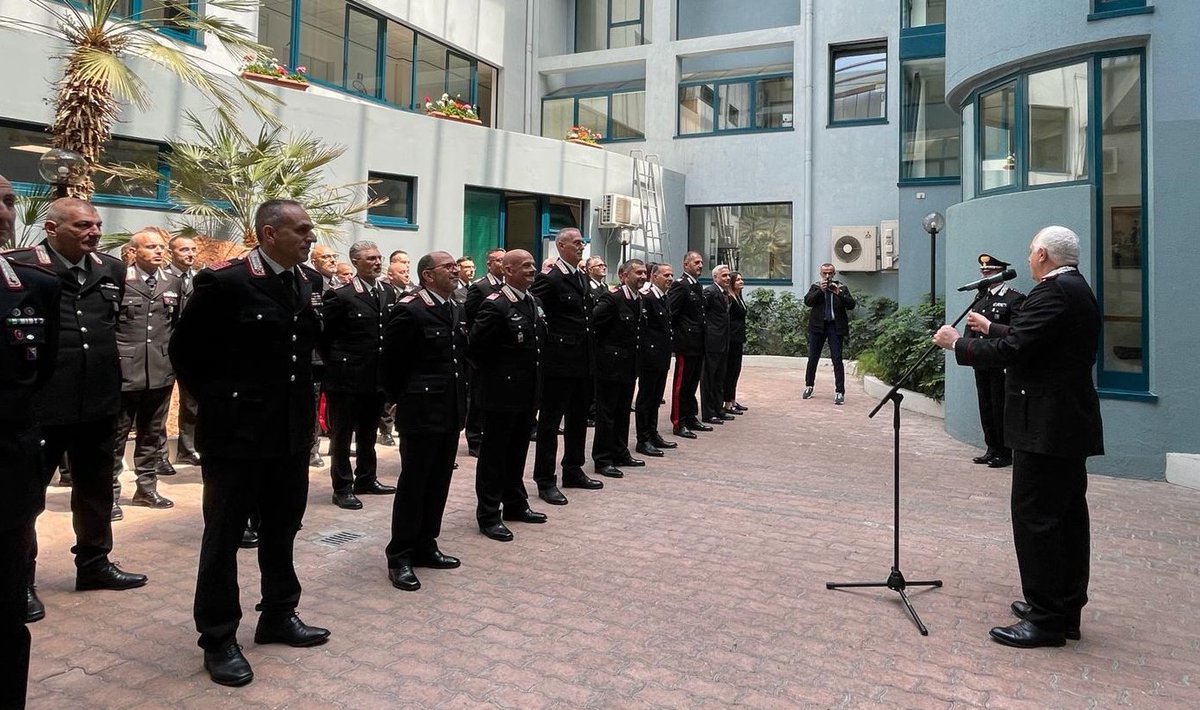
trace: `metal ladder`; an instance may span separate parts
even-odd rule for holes
[[[642,149],[630,150],[630,156],[633,160],[634,174],[633,178],[634,196],[639,200],[641,209],[641,227],[630,232],[630,256],[644,259],[648,262],[663,262],[665,258],[664,242],[669,238],[662,228],[663,216],[663,208],[659,186],[662,168],[657,154],[646,155]]]

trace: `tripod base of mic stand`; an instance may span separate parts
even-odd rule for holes
[[[911,586],[925,586],[938,588],[942,586],[942,580],[919,581],[911,582],[906,581],[901,571],[897,567],[893,567],[886,582],[826,582],[826,589],[877,587],[885,587],[898,593],[905,607],[915,623],[921,635],[928,636],[928,631],[908,599],[905,589]]]

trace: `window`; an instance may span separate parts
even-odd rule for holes
[[[734,271],[739,271],[747,282],[770,282],[790,285],[792,278],[793,211],[791,203],[759,204],[694,206],[688,208],[689,229],[688,234],[688,248],[704,255],[709,268],[719,264],[728,264]]]
[[[945,24],[946,10],[946,0],[902,0],[903,21],[902,28],[915,28]]]
[[[603,86],[579,87],[559,90],[547,95],[543,100],[541,136],[563,139],[572,126],[585,126],[601,134],[601,142],[643,139],[645,126],[645,94],[642,81]]]
[[[367,220],[370,224],[380,227],[393,228],[412,227],[414,223],[416,177],[400,176],[377,173],[368,173],[368,189],[370,198],[384,197],[388,199],[386,203],[369,209]]]
[[[960,121],[957,113],[945,105],[945,58],[904,61],[901,66],[902,138],[901,181],[915,181],[930,179],[957,178],[960,172]]]
[[[193,42],[197,42],[196,31],[180,25],[176,20],[187,17],[189,14],[194,17],[198,14],[198,0],[116,0],[113,11],[113,16],[137,20],[156,27],[163,34]],[[73,5],[87,5],[86,0],[58,0]]]
[[[575,52],[582,52],[638,46],[645,42],[644,30],[650,9],[648,0],[577,0],[575,10]]]
[[[762,77],[746,77],[699,83],[692,81],[681,83],[679,91],[678,135],[689,135],[738,131],[792,129],[792,115],[793,82],[791,74]]]
[[[830,125],[886,122],[886,95],[887,55],[885,42],[831,47],[830,72]]]
[[[980,95],[978,115],[980,174],[980,192],[1014,186],[1016,181],[1016,87],[1015,81]]]
[[[1130,14],[1140,12],[1146,12],[1153,9],[1147,6],[1146,0],[1092,0],[1092,5],[1093,13],[1097,15],[1102,15],[1106,13],[1126,13]]]

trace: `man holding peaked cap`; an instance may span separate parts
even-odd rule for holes
[[[1004,441],[1005,369],[996,367],[978,366],[974,368],[981,425],[987,449],[985,453],[972,459],[975,464],[986,464],[994,469],[1012,465],[1012,452]],[[994,323],[1008,325],[1012,312],[1024,299],[1025,295],[1002,281],[990,287],[974,310]],[[986,253],[981,253],[978,258],[981,277],[985,278],[999,273],[1011,265]],[[989,338],[996,335],[987,335],[968,329],[965,337]]]

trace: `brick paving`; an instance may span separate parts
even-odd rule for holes
[[[802,372],[749,363],[740,389],[749,414],[606,486],[602,492],[571,491],[565,508],[534,503],[551,518],[545,526],[514,524],[515,542],[500,544],[478,535],[474,520],[473,460],[462,454],[446,515],[441,548],[465,561],[458,571],[417,570],[424,587],[414,594],[392,589],[384,572],[391,499],[368,496],[361,512],[331,506],[327,469],[313,470],[309,506],[295,554],[304,591],[301,617],[332,629],[331,642],[314,650],[252,644],[258,577],[251,550],[241,552],[244,619],[240,637],[257,679],[240,690],[215,686],[203,671],[190,614],[201,525],[199,471],[188,467],[160,487],[178,506],[166,512],[125,506],[126,520],[115,524],[116,560],[151,577],[149,586],[128,592],[74,592],[68,493],[53,487],[40,525],[40,593],[49,613],[32,627],[31,708],[322,708],[864,707],[1200,707],[1200,593],[1200,492],[1163,483],[1094,476],[1089,480],[1093,535],[1092,600],[1083,615],[1083,640],[1060,649],[1014,650],[988,640],[990,626],[1011,623],[1006,606],[1020,596],[1006,505],[1010,472],[972,465],[975,450],[946,436],[940,419],[904,414],[901,566],[909,581],[941,577],[942,589],[910,589],[910,597],[931,633],[921,638],[894,593],[885,589],[828,591],[825,581],[886,580],[892,557],[891,416],[866,419],[873,404],[852,379],[845,407],[832,406],[832,372],[822,369],[815,399],[801,402]],[[336,549],[316,541],[339,530],[366,534]],[[393,483],[399,469],[395,449],[381,455],[381,478]]]

